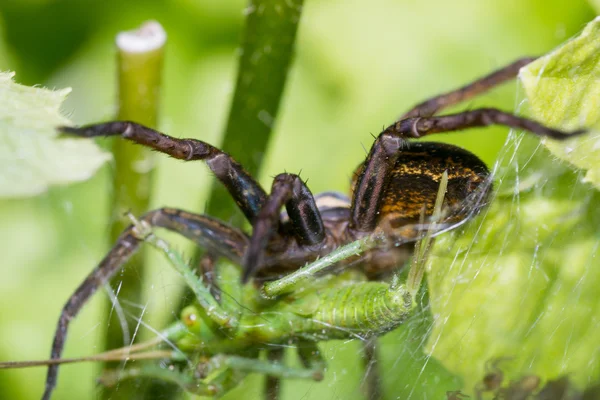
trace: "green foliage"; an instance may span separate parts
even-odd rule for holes
[[[591,130],[590,134],[570,141],[567,145],[549,140],[544,142],[553,155],[572,164],[576,167],[586,171],[584,179],[600,189],[600,124],[600,32],[600,18],[589,24],[580,36],[523,69],[520,76],[529,104],[532,116],[550,125],[573,129],[584,126]]]
[[[496,177],[498,193],[490,207],[463,229],[440,238],[435,246],[435,254],[430,261],[428,278],[434,324],[427,346],[429,352],[451,371],[463,378],[466,388],[471,389],[485,375],[484,365],[489,361],[505,359],[499,366],[512,380],[530,373],[548,380],[567,374],[578,386],[591,385],[600,378],[600,364],[596,338],[600,336],[600,326],[596,323],[600,310],[600,299],[597,289],[600,273],[597,260],[599,256],[600,194],[592,185],[584,182],[600,166],[595,145],[600,87],[595,83],[599,59],[596,49],[600,41],[599,20],[594,20],[578,37],[522,70],[521,79],[534,117],[549,125],[572,129],[583,125],[592,127],[590,134],[564,142],[545,141],[551,152],[540,146],[538,139],[525,135],[512,138],[500,162]],[[576,168],[556,158],[556,154],[581,168],[589,169],[584,178]]]
[[[313,192],[333,189],[347,192],[352,172],[380,129],[412,105],[432,95],[454,88],[517,58],[544,53],[579,31],[595,14],[585,0],[529,2],[515,0],[457,1],[367,0],[306,2],[299,30],[297,52],[269,151],[259,156],[265,163],[259,178],[269,188],[272,176],[283,171],[302,172]],[[159,19],[170,36],[166,56],[161,130],[178,137],[196,137],[218,145],[233,92],[237,56],[244,18],[245,1],[179,0],[128,0],[72,0],[34,1],[8,0],[0,2],[2,41],[1,67],[16,70],[25,83],[74,88],[64,107],[76,124],[109,119],[115,115],[114,34],[150,18]],[[0,205],[0,246],[5,266],[0,284],[0,360],[47,358],[58,312],[67,297],[107,251],[106,231],[109,226],[107,176],[115,171],[106,168],[105,173],[86,183],[51,189],[47,194],[23,201],[3,201]],[[443,398],[446,390],[457,390],[461,383],[423,350],[423,340],[431,329],[431,317],[426,307],[404,326],[382,338],[379,349],[383,359],[382,380],[389,398]],[[360,388],[363,375],[358,342],[336,341],[322,347],[329,366],[324,383],[285,381],[282,398],[326,398],[363,399]],[[170,206],[204,213],[211,177],[204,167],[160,157],[151,207]],[[164,327],[181,300],[174,295],[180,283],[162,262],[152,259],[142,304],[122,303],[132,319],[139,317],[143,306],[143,322],[156,329]],[[98,311],[101,302],[92,302],[74,323],[65,355],[87,355],[98,351],[100,330],[108,322]],[[95,396],[98,365],[64,366],[56,399],[87,398]],[[434,138],[460,144],[492,164],[507,129],[493,128]],[[41,392],[45,371],[38,368],[0,373],[0,392],[8,398],[36,398]],[[514,86],[510,85],[466,105],[471,108],[487,105],[514,110]],[[229,398],[261,398],[261,377],[249,378]],[[189,255],[189,243],[169,237],[169,241]],[[153,335],[141,326],[138,335]]]
[[[100,150],[93,142],[84,142],[71,139],[59,139],[55,126],[71,124],[69,120],[60,113],[60,108],[70,89],[53,91],[48,89],[24,86],[13,82],[11,73],[0,73],[0,151],[0,197],[21,197],[37,195],[46,191],[51,185],[66,184],[89,179],[110,156]]]
[[[588,2],[595,10],[600,11],[600,1],[598,0],[588,0]]]

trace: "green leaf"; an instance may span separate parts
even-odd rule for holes
[[[600,12],[600,0],[588,0],[588,2],[596,12]]]
[[[73,139],[58,139],[55,126],[71,124],[69,120],[60,114],[60,106],[71,89],[52,90],[21,85],[13,82],[14,73],[0,73],[0,139],[3,143],[0,147],[0,197],[19,197],[36,195],[45,192],[51,185],[65,184],[88,179],[110,156],[99,149],[93,142]]]
[[[507,145],[496,172],[496,195],[491,205],[465,227],[438,239],[428,266],[428,279],[434,323],[427,347],[428,351],[448,369],[463,379],[466,390],[472,390],[486,374],[486,363],[502,360],[498,366],[505,375],[505,384],[526,374],[534,374],[546,380],[565,375],[580,387],[592,384],[600,379],[600,356],[597,343],[600,336],[600,296],[597,286],[600,281],[600,228],[600,195],[574,166],[588,169],[585,178],[598,187],[595,177],[600,158],[595,130],[599,119],[600,87],[597,83],[600,37],[598,18],[587,26],[581,35],[523,70],[521,77],[534,118],[546,124],[566,129],[592,126],[592,132],[579,138],[539,146],[539,140],[530,134],[514,135]]]
[[[520,79],[525,90],[533,117],[546,123],[551,126],[560,126],[564,128],[574,129],[584,126],[589,127],[593,133],[570,141],[568,145],[550,140],[543,141],[549,150],[556,156],[571,163],[577,167],[587,171],[584,179],[594,184],[596,188],[600,188],[600,95],[600,23],[600,18],[597,18],[584,29],[580,36],[527,66],[521,70]]]

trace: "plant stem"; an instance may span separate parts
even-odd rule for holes
[[[146,22],[138,30],[120,33],[117,37],[118,89],[118,119],[135,121],[150,127],[156,127],[157,123],[163,62],[164,47],[166,36],[162,27],[156,22]],[[112,149],[115,162],[115,172],[113,176],[113,196],[111,212],[110,242],[114,243],[128,223],[123,217],[127,210],[137,216],[147,211],[150,199],[152,174],[154,158],[150,150],[141,146],[136,146],[124,140],[115,140]],[[142,280],[144,273],[144,263],[143,254],[139,253],[131,259],[127,268],[110,282],[116,295],[134,303],[142,303]],[[105,339],[105,348],[110,350],[132,343],[137,321],[133,319],[125,320],[117,303],[110,300],[107,305],[110,316]],[[113,396],[112,390],[104,390],[103,395],[105,399]],[[120,386],[119,391],[122,397],[128,389]],[[108,363],[107,368],[115,367],[115,363]],[[136,394],[131,391],[131,399]]]
[[[242,38],[236,87],[221,147],[225,151],[233,156],[253,177],[258,174],[275,122],[293,54],[296,34],[304,0],[251,0],[247,9],[248,13]],[[242,220],[241,214],[225,189],[219,185],[214,185],[209,203],[208,214],[240,225]]]
[[[292,59],[298,25],[303,7],[303,0],[250,0],[247,8],[248,12],[242,37],[236,85],[228,119],[221,146],[223,150],[232,155],[253,177],[258,175],[273,129]],[[239,226],[243,223],[243,216],[224,188],[218,184],[213,186],[207,209],[208,214]],[[272,392],[272,399],[279,397]]]

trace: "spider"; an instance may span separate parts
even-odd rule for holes
[[[386,284],[386,278],[410,257],[424,230],[436,235],[465,221],[485,205],[491,188],[489,169],[476,155],[458,147],[441,143],[410,141],[428,135],[496,124],[526,130],[542,137],[563,140],[585,131],[564,132],[497,109],[481,108],[449,115],[436,116],[442,109],[471,98],[514,77],[520,68],[534,59],[524,57],[468,85],[420,103],[379,134],[366,159],[355,170],[350,198],[336,193],[313,194],[297,174],[285,173],[276,175],[269,194],[230,155],[200,140],[174,138],[134,122],[117,121],[78,127],[60,127],[60,132],[85,138],[115,135],[185,161],[202,160],[225,187],[252,226],[251,235],[208,216],[171,208],[163,208],[148,212],[126,229],[107,255],[70,297],[61,312],[52,347],[51,360],[60,359],[70,322],[94,293],[118,271],[144,241],[164,252],[195,292],[197,302],[183,310],[180,321],[164,332],[164,338],[174,342],[179,350],[170,353],[171,359],[182,359],[181,350],[195,355],[195,363],[185,376],[181,371],[156,367],[126,369],[101,379],[107,385],[118,379],[142,375],[158,377],[175,382],[194,394],[221,395],[237,383],[246,372],[260,372],[269,376],[322,379],[324,363],[319,356],[317,342],[324,340],[377,336],[398,327],[414,307],[414,287],[401,285],[396,278]],[[152,234],[152,227],[166,228],[187,237],[211,253],[242,267],[232,273],[239,285],[216,278],[221,289],[235,293],[250,313],[241,313],[215,299],[208,288],[166,243]],[[294,368],[258,359],[258,353],[267,344],[295,344],[305,368]],[[318,259],[343,267],[353,265],[354,271],[316,276],[314,269],[300,268]],[[49,366],[43,399],[49,399],[57,381],[58,363]],[[442,212],[435,213],[440,183],[446,173],[448,178],[444,186]],[[386,239],[366,242],[377,232]],[[294,290],[309,278],[314,279],[300,291]],[[358,271],[368,280],[346,275]],[[433,215],[443,215],[443,219],[431,220]]]

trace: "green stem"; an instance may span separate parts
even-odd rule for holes
[[[295,38],[304,0],[251,0],[242,39],[236,87],[221,147],[225,151],[233,156],[253,177],[258,174],[274,125],[279,108],[294,50]],[[239,226],[242,222],[242,216],[226,190],[221,185],[215,185],[209,203],[208,214],[229,221],[233,220]]]
[[[280,377],[270,376],[266,376],[264,382],[264,400],[279,400],[280,396],[282,383]],[[284,362],[284,348],[274,348],[272,349],[267,349],[265,352],[265,356],[268,361],[275,364],[280,364]]]
[[[118,119],[135,121],[151,127],[156,127],[158,118],[158,109],[163,63],[164,44],[166,37],[162,28],[157,22],[147,22],[135,31],[120,33],[117,37],[118,87]],[[110,242],[114,243],[127,225],[123,218],[124,212],[129,211],[139,216],[148,209],[150,199],[153,162],[154,157],[150,150],[140,146],[136,146],[124,140],[115,140],[112,149],[115,162],[115,172],[113,176],[113,195],[111,213]],[[120,298],[125,298],[134,303],[142,303],[143,254],[139,253],[131,259],[127,268],[110,282]],[[126,320],[117,316],[118,312],[113,312],[115,306],[109,301],[107,308],[110,315],[105,340],[105,349],[117,348],[129,343],[138,321],[132,319]],[[104,398],[112,397],[110,391],[104,391]]]
[[[223,137],[221,148],[233,156],[252,176],[257,176],[273,129],[294,51],[295,39],[303,5],[303,0],[250,0],[242,38],[237,79],[226,128]],[[207,214],[233,223],[238,226],[243,223],[243,216],[222,185],[215,184],[208,205]],[[174,394],[163,393],[164,398],[173,398]],[[180,303],[179,310],[183,309],[186,304]],[[186,299],[185,293],[181,298]]]

